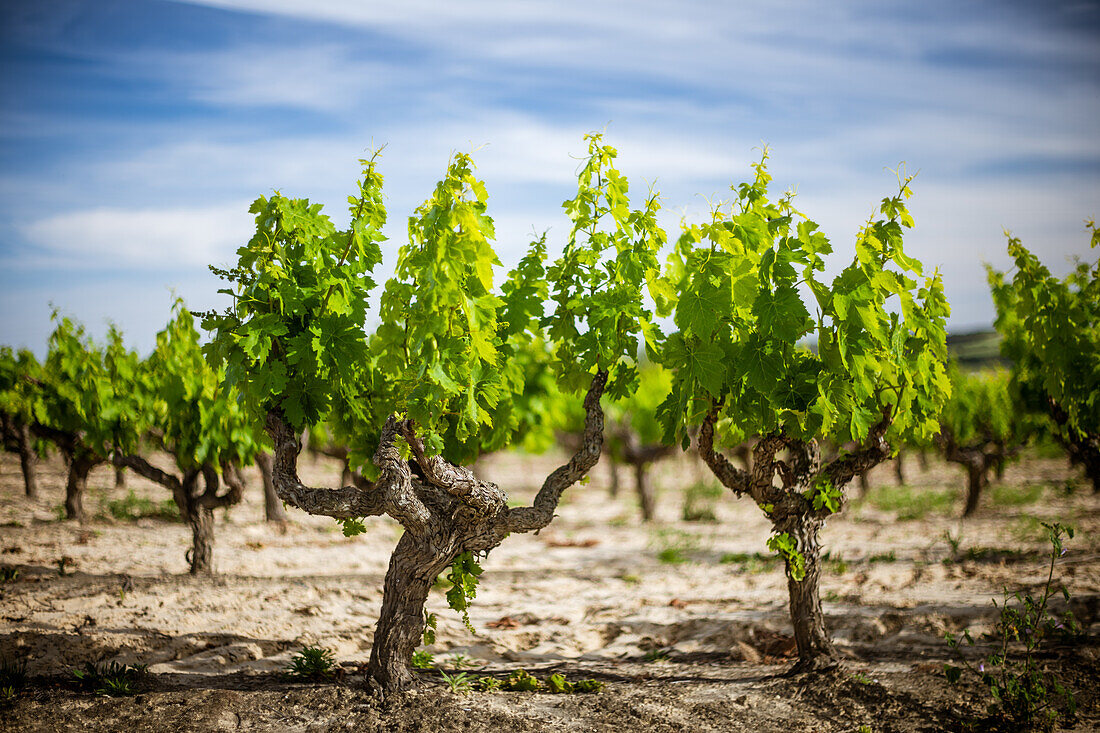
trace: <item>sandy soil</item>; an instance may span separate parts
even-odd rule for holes
[[[130,491],[160,502],[168,492],[131,475],[126,489],[114,489],[112,470],[93,472],[86,507],[98,515],[84,526],[56,519],[64,485],[63,466],[56,459],[41,466],[42,502],[23,499],[17,460],[0,455],[0,566],[19,569],[17,579],[0,584],[0,658],[26,660],[30,683],[0,710],[0,730],[270,730],[855,731],[959,730],[982,715],[989,696],[975,684],[952,687],[942,677],[946,631],[989,632],[1003,587],[1035,591],[1045,579],[1047,555],[1039,520],[1072,523],[1079,530],[1057,572],[1088,635],[1054,649],[1043,658],[1078,688],[1079,713],[1066,724],[1078,731],[1100,727],[1096,700],[1100,598],[1100,501],[1080,482],[1071,495],[1064,488],[1075,479],[1063,460],[1031,458],[1008,468],[999,505],[988,494],[977,517],[961,524],[962,471],[935,461],[924,473],[910,460],[907,478],[918,494],[953,491],[956,501],[904,522],[873,499],[851,505],[821,535],[831,557],[821,584],[828,625],[847,663],[824,678],[784,677],[793,651],[782,567],[765,551],[768,523],[754,506],[726,495],[716,502],[717,522],[682,522],[682,490],[704,476],[699,464],[680,458],[657,465],[658,522],[642,526],[628,483],[616,500],[608,497],[606,468],[598,465],[590,482],[569,491],[553,525],[539,536],[512,536],[489,557],[471,616],[477,634],[469,633],[438,591],[428,602],[440,620],[437,643],[429,649],[444,670],[463,654],[496,675],[522,668],[541,676],[556,671],[607,682],[600,694],[570,696],[524,693],[451,693],[435,671],[425,671],[421,690],[381,704],[364,692],[360,666],[368,659],[384,570],[400,528],[388,519],[369,519],[367,534],[345,539],[333,522],[292,510],[287,528],[265,523],[258,473],[250,473],[245,503],[218,516],[215,578],[187,576],[188,527],[161,519],[113,520],[102,507]],[[105,699],[80,690],[70,670],[100,660],[148,664],[150,673],[137,696]],[[486,459],[476,470],[529,502],[555,458],[507,454]],[[332,649],[345,674],[337,682],[306,685],[279,676],[292,654],[312,643]],[[336,463],[303,461],[302,478],[319,486],[336,483]],[[871,475],[876,486],[894,486],[891,468],[883,465]],[[957,553],[944,537],[961,538]]]

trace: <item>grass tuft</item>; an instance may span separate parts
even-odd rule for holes
[[[903,485],[899,486],[879,486],[872,489],[867,498],[868,502],[878,510],[896,513],[898,521],[906,521],[921,519],[931,514],[947,514],[951,512],[959,492],[951,490],[933,490]]]
[[[316,646],[307,646],[293,656],[284,671],[284,676],[288,678],[306,681],[325,681],[333,679],[336,674],[336,664],[333,652],[325,648]]]

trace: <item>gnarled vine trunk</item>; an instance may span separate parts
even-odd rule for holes
[[[20,424],[15,427],[18,438],[17,448],[20,459],[20,466],[24,481],[26,497],[32,499],[38,498],[37,468],[38,456],[34,448],[34,439],[29,426]]]
[[[1003,465],[1016,451],[1016,447],[1009,447],[1001,442],[990,439],[979,439],[967,444],[960,444],[949,430],[943,430],[936,439],[946,461],[961,464],[967,472],[967,492],[963,517],[971,517],[977,510],[983,490],[989,483],[989,474],[994,467]]]
[[[635,486],[643,521],[648,522],[655,518],[656,504],[655,490],[650,477],[650,469],[653,463],[671,454],[671,447],[660,444],[642,444],[635,433],[627,425],[620,425],[618,430],[621,446],[621,457],[623,461],[634,468]]]
[[[192,529],[192,547],[185,555],[189,563],[189,573],[194,574],[213,574],[214,532],[214,515],[212,509],[204,506],[198,488],[201,471],[193,470],[184,474],[179,491],[174,491],[174,496],[181,515]]]
[[[275,490],[272,477],[273,465],[273,459],[270,453],[261,452],[256,455],[255,463],[261,474],[264,492],[265,521],[286,523],[288,519],[285,509]]]
[[[25,493],[26,497],[30,499],[38,499],[37,464],[38,458],[33,449],[29,447],[20,449],[20,461],[21,471],[24,479]]]
[[[987,483],[986,472],[986,468],[980,460],[976,460],[966,465],[968,482],[967,496],[963,516],[968,517],[972,516],[976,511],[978,507],[982,490]]]
[[[192,548],[185,554],[191,574],[212,574],[214,570],[214,510],[239,503],[243,495],[244,482],[239,467],[229,462],[222,463],[221,480],[213,464],[205,464],[197,468],[180,469],[182,474],[177,476],[155,467],[139,456],[118,454],[113,459],[115,465],[129,468],[140,475],[169,489],[183,519],[187,522],[192,531]],[[222,478],[225,482],[227,489],[220,492]]]
[[[494,484],[477,479],[468,468],[453,465],[438,456],[428,456],[413,423],[389,416],[373,459],[380,472],[375,484],[354,476],[355,483],[335,490],[303,486],[297,475],[297,459],[302,446],[300,438],[278,411],[268,412],[265,427],[274,444],[273,483],[280,498],[311,513],[345,519],[387,514],[397,520],[405,530],[391,557],[384,585],[383,600],[367,670],[368,685],[381,694],[396,693],[416,682],[409,665],[413,651],[421,641],[425,626],[424,606],[433,580],[463,552],[486,553],[500,544],[509,533],[537,531],[550,524],[562,493],[588,473],[600,457],[603,433],[603,414],[599,403],[608,375],[602,370],[594,376],[585,399],[586,421],[582,443],[569,461],[546,478],[531,507],[507,507],[507,494]],[[413,452],[406,461],[394,443],[400,436]]]
[[[762,437],[753,447],[752,471],[739,470],[723,455],[714,449],[714,430],[723,403],[715,401],[701,427],[698,443],[699,455],[721,483],[739,496],[748,494],[772,521],[777,548],[784,559],[788,581],[789,607],[799,659],[792,672],[809,672],[837,666],[839,658],[826,629],[819,589],[821,554],[818,533],[825,519],[841,509],[844,489],[856,476],[861,476],[892,454],[884,436],[891,423],[891,409],[884,409],[882,420],[870,429],[865,445],[824,463],[816,440],[807,442],[778,433]],[[783,484],[780,488],[773,483],[777,475]],[[823,494],[829,502],[813,499]]]
[[[102,461],[82,454],[78,454],[70,457],[66,488],[65,511],[68,519],[84,522],[86,518],[83,502],[83,498],[86,490],[88,476],[91,470]]]
[[[0,438],[3,442],[4,449],[18,454],[24,483],[26,498],[33,499],[38,497],[37,475],[36,471],[38,458],[34,448],[34,437],[30,426],[21,420],[5,413],[0,411]]]
[[[611,498],[617,498],[619,491],[620,482],[619,477],[617,462],[608,456],[606,461],[609,477],[609,494]]]
[[[794,540],[795,548],[802,558],[801,569],[804,574],[801,579],[795,579],[799,569],[790,559],[786,559],[785,566],[788,583],[790,613],[799,657],[795,672],[818,670],[836,666],[839,657],[826,629],[819,588],[821,565],[821,550],[818,540],[818,534],[822,521],[816,517],[801,515],[776,524],[776,531],[785,532]]]
[[[458,554],[454,546],[435,547],[407,533],[401,537],[392,555],[384,581],[383,602],[374,636],[369,663],[370,675],[383,690],[406,690],[414,681],[408,662],[416,648],[421,644],[425,625],[425,604],[435,578],[447,568]]]
[[[192,547],[188,554],[191,574],[210,574],[214,572],[213,558],[214,554],[214,511],[201,505],[193,508],[189,515],[188,521],[192,531]]]

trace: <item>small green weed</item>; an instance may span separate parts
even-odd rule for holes
[[[112,517],[118,520],[129,521],[145,518],[154,518],[169,521],[181,521],[178,508],[172,498],[157,502],[144,497],[140,497],[131,489],[124,498],[107,501],[106,506],[107,513]]]
[[[452,655],[449,659],[450,666],[457,669],[480,667],[485,666],[485,662],[472,658],[462,653],[458,653]]]
[[[771,571],[781,561],[775,555],[756,552],[754,553],[726,553],[721,556],[719,562],[723,564],[738,564],[742,566],[739,570],[751,574],[759,574]]]
[[[1018,592],[1010,594],[1005,590],[1002,603],[993,602],[1000,610],[996,633],[999,648],[975,665],[960,654],[962,645],[973,646],[975,642],[967,629],[960,638],[950,633],[946,635],[947,644],[958,654],[963,667],[945,664],[945,675],[950,683],[957,683],[965,672],[972,674],[987,688],[993,700],[991,707],[992,715],[1015,729],[1051,730],[1064,714],[1073,715],[1076,707],[1074,693],[1039,660],[1040,646],[1048,636],[1079,633],[1080,627],[1070,611],[1060,617],[1050,614],[1047,601],[1056,593],[1053,582],[1056,561],[1066,553],[1063,538],[1073,539],[1073,529],[1056,524],[1045,524],[1051,546],[1048,577],[1038,598]],[[1071,599],[1068,590],[1063,585],[1060,591],[1067,602]]]
[[[666,648],[658,648],[646,652],[643,657],[644,661],[650,663],[667,661],[670,657],[670,650]]]
[[[473,687],[476,691],[485,692],[494,692],[501,689],[503,682],[495,678],[486,676],[482,676],[473,681]]]
[[[435,660],[432,654],[424,650],[418,650],[413,652],[411,660],[411,666],[421,669],[432,669],[435,665]]]
[[[21,689],[26,685],[27,677],[27,663],[25,659],[10,661],[5,657],[0,657],[0,704],[12,701]]]
[[[548,691],[552,694],[562,694],[595,693],[603,689],[604,683],[593,679],[587,679],[576,682],[576,683],[568,681],[562,673],[555,673],[548,678],[547,683]]]
[[[322,681],[334,679],[336,673],[336,664],[333,652],[325,648],[316,646],[307,646],[293,656],[282,674],[287,678],[310,681]]]
[[[945,530],[943,537],[951,549],[951,557],[956,559],[959,555],[960,547],[962,539],[961,531],[959,534],[954,534],[949,530]]]
[[[868,558],[868,562],[873,564],[880,563],[893,563],[897,561],[896,553],[892,550],[887,552],[872,555]]]
[[[822,558],[823,564],[833,572],[838,575],[842,575],[848,571],[849,567],[848,563],[838,554],[835,555],[830,551],[824,554]]]
[[[1000,506],[1022,506],[1034,504],[1041,498],[1045,487],[1041,484],[1033,484],[1017,485],[999,484],[992,487],[991,496],[993,503]]]
[[[95,664],[90,662],[86,663],[83,669],[73,669],[73,675],[85,689],[98,695],[113,696],[125,696],[135,694],[137,687],[137,682],[147,674],[147,665],[125,665],[113,661],[109,663]]]
[[[10,583],[17,580],[21,572],[18,567],[10,566],[2,566],[0,569],[0,583]]]
[[[484,676],[472,680],[469,684],[472,689],[481,692],[511,691],[516,692],[535,692],[543,689],[552,694],[567,694],[596,693],[603,689],[605,683],[592,679],[586,679],[571,683],[561,672],[553,674],[543,682],[522,669],[512,672],[506,679],[500,680],[492,677]]]
[[[441,671],[440,674],[444,681],[448,686],[451,692],[459,694],[466,694],[472,690],[473,681],[467,672],[459,672],[454,675]]]
[[[896,513],[898,520],[905,521],[920,519],[930,514],[946,514],[950,512],[956,499],[956,492],[949,490],[938,491],[921,488],[883,485],[873,488],[868,498],[869,503],[877,509]]]
[[[696,482],[687,487],[684,492],[682,508],[682,520],[690,522],[717,522],[716,509],[717,502],[722,496],[725,490],[719,485],[712,482]]]
[[[1014,539],[1026,543],[1032,543],[1040,541],[1046,537],[1046,531],[1041,520],[1035,516],[1025,515],[1017,518],[1011,524],[1010,531]]]
[[[689,562],[689,553],[698,548],[698,537],[688,532],[669,530],[661,530],[656,533],[655,543],[659,549],[655,555],[659,562],[665,564],[681,564]]]
[[[659,551],[656,556],[659,562],[665,564],[682,564],[689,561],[682,548],[670,547]]]
[[[505,691],[511,691],[532,692],[538,690],[540,684],[539,680],[531,675],[522,668],[513,672],[506,678],[500,688]]]

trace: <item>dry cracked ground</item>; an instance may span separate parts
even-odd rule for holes
[[[27,681],[0,704],[0,730],[553,731],[921,731],[982,730],[989,693],[972,678],[952,687],[942,673],[952,655],[943,634],[968,630],[978,642],[970,658],[992,651],[996,608],[1005,588],[1036,593],[1045,581],[1049,555],[1041,521],[1072,523],[1078,532],[1055,570],[1071,599],[1055,598],[1053,611],[1073,610],[1084,634],[1055,641],[1039,659],[1076,691],[1077,713],[1061,720],[1068,730],[1092,730],[1100,726],[1097,704],[1100,500],[1061,459],[1032,456],[1010,467],[974,518],[960,523],[962,471],[934,460],[925,471],[908,459],[905,486],[899,486],[889,465],[875,469],[870,493],[828,524],[821,537],[830,554],[821,586],[828,625],[846,660],[841,670],[814,678],[785,676],[793,652],[782,567],[765,549],[768,523],[751,503],[699,490],[706,478],[698,464],[682,457],[655,466],[659,520],[643,526],[627,481],[618,497],[609,497],[607,467],[598,465],[590,482],[570,490],[552,527],[537,536],[512,536],[490,556],[470,614],[475,634],[446,605],[442,589],[428,601],[439,622],[434,669],[423,671],[419,690],[381,702],[364,691],[361,668],[368,658],[388,555],[401,529],[386,519],[369,520],[366,534],[346,539],[332,521],[292,511],[289,526],[265,523],[258,475],[251,472],[245,503],[217,516],[216,577],[190,578],[184,556],[190,540],[187,526],[159,516],[168,492],[133,476],[119,489],[110,470],[93,472],[87,504],[95,516],[84,525],[58,520],[65,470],[57,459],[40,466],[43,500],[24,499],[16,460],[4,453],[0,470],[0,655],[8,666],[26,663]],[[601,693],[581,695],[510,692],[452,692],[439,672],[502,677],[520,668],[544,678],[555,672],[605,682]],[[514,500],[530,500],[555,458],[508,454],[485,459],[475,470],[505,487]],[[84,689],[72,670],[111,661],[149,666],[132,695],[110,698]],[[281,675],[293,655],[310,644],[329,648],[340,665],[336,680],[308,684]],[[340,475],[336,463],[303,460],[303,477],[316,485],[332,485]],[[683,521],[688,494],[696,515],[713,521]]]

